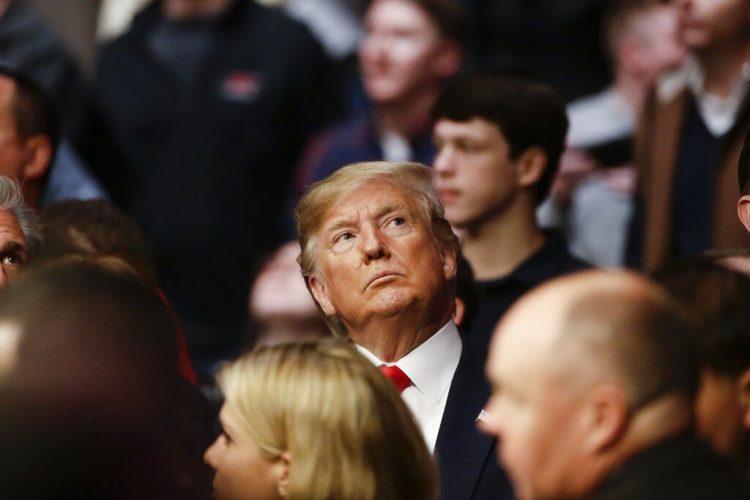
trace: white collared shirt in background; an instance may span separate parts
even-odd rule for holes
[[[461,355],[462,345],[458,330],[455,323],[451,320],[430,338],[395,363],[386,363],[362,346],[355,345],[359,352],[377,366],[384,364],[391,366],[396,365],[409,377],[413,384],[402,392],[402,398],[414,416],[421,430],[429,450],[433,452],[446,404],[451,383]]]

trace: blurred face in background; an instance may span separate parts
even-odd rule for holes
[[[253,285],[250,297],[250,314],[257,319],[264,319],[278,317],[317,317],[319,313],[315,304],[306,287],[296,259],[299,253],[299,246],[296,241],[287,243],[278,249],[269,259],[263,267]]]
[[[416,97],[427,88],[434,88],[446,77],[458,70],[457,47],[442,37],[433,20],[417,5],[407,0],[374,0],[364,17],[365,35],[359,47],[360,67],[367,96],[377,104],[394,104]]]
[[[675,69],[682,63],[686,54],[686,49],[680,38],[679,29],[679,18],[677,9],[669,5],[658,5],[647,11],[638,19],[639,25],[636,29],[636,34],[641,41],[641,49],[639,54],[646,81],[654,82],[661,73]]]
[[[750,0],[674,0],[674,4],[679,8],[680,17],[679,21],[680,37],[689,49],[700,52],[701,49],[718,46],[748,37],[750,30]]]
[[[23,169],[29,153],[24,140],[17,131],[16,118],[13,110],[15,91],[15,83],[10,78],[0,75],[0,174],[10,176],[20,181],[23,180]]]

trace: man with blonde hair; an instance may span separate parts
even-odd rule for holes
[[[361,353],[379,367],[397,386],[417,421],[429,448],[434,451],[440,466],[441,490],[444,499],[497,499],[512,498],[509,484],[493,458],[494,440],[477,432],[475,424],[489,390],[480,373],[485,353],[468,340],[461,338],[452,319],[455,297],[456,260],[459,253],[458,242],[443,214],[439,197],[431,184],[432,171],[424,165],[406,162],[372,162],[348,165],[312,186],[300,201],[296,211],[302,273],[311,292],[335,333],[350,337]]]
[[[482,428],[500,440],[499,453],[520,498],[656,499],[660,498],[723,499],[748,498],[750,491],[742,476],[714,454],[693,436],[693,400],[697,385],[697,368],[692,347],[686,340],[688,329],[668,296],[655,285],[638,276],[620,272],[591,271],[556,279],[523,297],[504,317],[494,335],[487,370],[494,389]]]

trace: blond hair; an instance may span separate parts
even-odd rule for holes
[[[261,348],[247,354],[223,369],[217,378],[225,396],[225,403],[236,415],[269,460],[277,459],[285,450],[292,455],[287,499],[337,499],[400,499],[429,500],[437,497],[437,478],[436,467],[414,420],[394,388],[371,363],[363,358],[347,343],[333,339],[325,339],[317,342],[290,344]]]
[[[427,223],[437,245],[440,250],[455,253],[457,259],[460,254],[459,242],[445,216],[442,202],[432,183],[432,169],[420,163],[410,162],[375,161],[350,164],[338,170],[326,178],[311,185],[298,203],[295,214],[301,254],[298,259],[305,281],[309,289],[309,276],[316,270],[315,261],[315,235],[321,228],[329,212],[340,200],[368,183],[379,182],[386,182],[401,190],[416,202],[423,220]],[[336,336],[346,337],[346,328],[338,317],[327,318],[329,327]]]

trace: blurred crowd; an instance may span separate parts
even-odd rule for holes
[[[335,499],[750,498],[750,238],[750,0],[164,0],[91,2],[89,60],[62,26],[76,14],[44,8],[44,1],[0,0],[0,498],[256,498]]]

